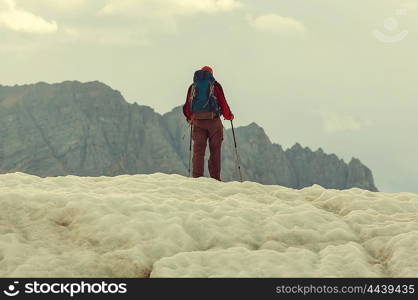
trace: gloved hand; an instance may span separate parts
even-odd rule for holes
[[[230,116],[224,118],[227,120],[234,120],[234,114],[231,113]]]

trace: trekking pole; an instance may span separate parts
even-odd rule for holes
[[[237,148],[237,145],[235,135],[233,124],[232,120],[231,119],[231,124],[233,136],[235,148],[236,155],[237,159],[239,175],[240,175],[240,182],[244,181],[242,180],[242,176],[240,164],[240,160]]]
[[[186,132],[187,127],[187,123],[186,123],[182,130],[182,133],[181,140],[184,140],[187,134],[187,130]]]
[[[191,177],[191,167],[192,151],[192,134],[193,126],[191,123],[190,128],[190,135],[189,152],[189,170],[188,168],[189,173],[189,177]]]

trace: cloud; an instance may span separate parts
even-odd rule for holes
[[[65,36],[71,39],[75,40],[79,38],[81,34],[80,33],[76,28],[70,27],[64,27],[62,31],[64,32]]]
[[[334,112],[326,112],[322,112],[320,113],[323,124],[323,127],[326,133],[333,133],[345,131],[357,131],[361,129],[365,125],[371,125],[370,122],[363,124],[351,116],[345,115],[340,115]]]
[[[58,24],[54,21],[47,21],[41,17],[33,14],[30,12],[17,7],[14,0],[0,0],[0,26],[1,26],[14,31],[21,32],[37,34],[42,34],[53,33],[58,30]]]
[[[410,10],[414,10],[418,8],[418,3],[416,2],[414,2],[410,1],[412,2],[408,2],[401,4],[401,6],[402,8]]]
[[[180,18],[200,14],[211,14],[222,13],[234,10],[243,6],[239,0],[144,0],[105,0],[103,7],[95,14],[101,17],[104,22],[114,22],[117,24],[129,24],[130,28],[134,28],[134,31],[129,30],[132,36],[131,38],[112,36],[102,36],[101,43],[109,43],[114,45],[121,44],[131,43],[149,45],[152,40],[151,36],[156,35],[177,34],[180,32],[178,22]]]
[[[86,5],[86,0],[36,0],[36,5],[40,6],[41,5],[42,5],[59,10],[66,11],[70,11],[79,9]],[[22,5],[23,5],[29,1],[25,0],[24,0],[24,4],[22,1]]]
[[[230,11],[243,6],[238,0],[108,0],[103,8],[97,13],[100,15],[128,15],[135,14],[146,15],[144,14],[153,15],[167,15],[171,16],[182,15],[192,15],[198,13],[214,13]]]
[[[266,32],[274,34],[300,34],[306,31],[304,24],[294,19],[289,17],[285,17],[275,14],[266,14],[255,18],[249,17],[248,19],[252,27],[259,31]]]
[[[77,12],[86,7],[87,3],[87,0],[42,0],[45,4],[46,5],[57,10],[64,12]]]

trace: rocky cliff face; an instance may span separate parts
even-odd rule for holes
[[[0,173],[20,171],[41,176],[53,176],[70,174],[82,176],[93,176],[163,172],[188,175],[189,145],[190,131],[183,118],[181,108],[176,108],[162,116],[148,107],[127,103],[119,92],[99,82],[80,83],[67,81],[59,84],[40,84],[9,87],[0,86]],[[371,171],[355,158],[348,165],[334,155],[325,154],[321,149],[315,152],[297,145],[285,151],[279,145],[271,143],[263,129],[253,122],[245,127],[235,128],[244,179],[267,184],[277,184],[294,188],[300,188],[314,184],[319,184],[327,188],[343,189],[355,187],[376,191]],[[225,130],[223,148],[222,175],[223,181],[238,180],[232,134],[230,130]]]
[[[275,184],[295,188],[301,188],[317,184],[326,188],[341,189],[356,187],[373,191],[377,191],[374,182],[372,172],[357,159],[353,158],[348,165],[334,154],[326,154],[321,148],[314,152],[307,147],[303,148],[300,144],[296,144],[291,148],[284,151],[280,145],[273,144],[260,126],[252,122],[249,126],[235,128],[238,145],[242,172],[244,179],[266,184]],[[185,126],[181,108],[179,106],[163,116],[168,131],[169,131],[178,154],[183,159],[185,166],[188,162],[188,143],[190,133]],[[228,129],[224,133],[224,141],[222,151],[222,169],[221,178],[226,181],[238,180],[239,177],[234,149],[232,130]],[[185,139],[181,141],[181,136],[186,134]],[[180,131],[183,126],[183,132]]]
[[[172,147],[169,141],[169,135],[162,125],[162,117],[147,107],[127,103],[119,93],[98,82],[82,84],[77,82],[65,82],[61,84],[50,85],[42,83],[26,86],[0,88],[0,171],[5,172],[19,171],[42,176],[52,176],[70,174],[89,176],[146,173],[152,173],[164,170],[168,172],[179,172],[185,169],[176,152],[172,152]]]

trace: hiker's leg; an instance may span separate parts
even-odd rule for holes
[[[199,127],[195,125],[194,124],[192,133],[194,145],[193,146],[193,158],[192,162],[193,168],[193,177],[202,177],[204,173],[204,159],[207,141],[208,136],[208,132],[207,129]]]
[[[211,177],[220,181],[221,165],[221,147],[223,139],[223,126],[220,118],[216,118],[218,119],[213,120],[209,130],[209,141],[210,157],[208,161],[208,166],[209,172]]]

